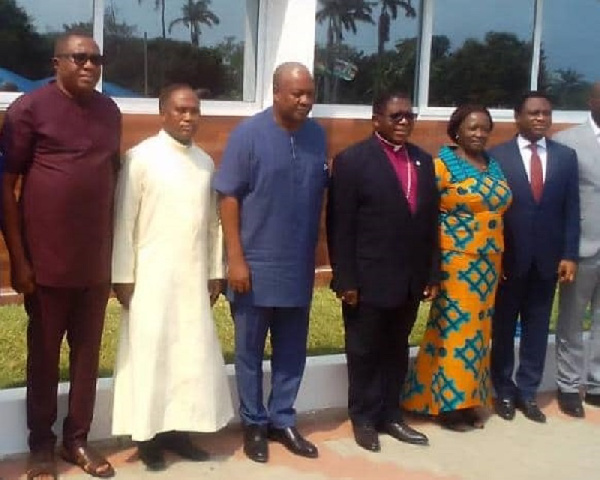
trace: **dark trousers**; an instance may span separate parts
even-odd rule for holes
[[[394,308],[380,308],[361,303],[356,308],[343,304],[342,310],[345,329],[345,346],[347,361],[349,386],[348,405],[350,420],[356,424],[378,424],[401,420],[400,401],[400,394],[407,371],[409,355],[408,337],[415,321],[419,304],[419,300],[408,300],[401,306]]]
[[[532,267],[526,275],[502,281],[499,285],[496,298],[492,329],[491,372],[493,385],[497,396],[503,398],[520,398],[524,400],[534,399],[543,375],[548,338],[550,317],[556,286],[556,278],[542,278],[536,268]],[[521,332],[519,351],[519,365],[513,382],[514,360],[514,339],[517,321],[520,316]]]
[[[231,309],[235,325],[235,365],[236,379],[240,403],[240,417],[244,424],[272,425],[277,428],[292,427],[296,423],[294,404],[300,387],[306,360],[309,307],[288,308],[284,307],[259,307],[251,305],[243,305],[232,302]],[[263,400],[263,377],[262,364],[266,339],[269,332],[272,346],[271,369],[271,390],[266,409]]]
[[[68,414],[63,423],[63,443],[67,445],[77,441],[86,441],[92,420],[95,398],[100,346],[105,312],[110,286],[106,284],[87,288],[56,288],[37,285],[34,293],[25,297],[25,306],[29,319],[27,334],[28,351],[27,366],[27,423],[29,431],[29,446],[31,451],[53,448],[57,440],[52,428],[57,416],[57,390],[59,378],[59,359],[61,342],[65,334],[69,345],[69,368],[70,386],[68,404]]]

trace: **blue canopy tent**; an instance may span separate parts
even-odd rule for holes
[[[23,92],[27,92],[35,88],[34,82],[22,76],[4,68],[0,67],[0,88],[6,89],[6,85],[12,85],[16,87],[16,91]]]

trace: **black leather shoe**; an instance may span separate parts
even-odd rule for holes
[[[380,431],[385,433],[400,441],[417,445],[428,445],[429,442],[427,437],[423,434],[415,430],[403,422],[395,421],[386,423],[381,426]]]
[[[518,400],[516,404],[517,408],[528,418],[533,421],[539,423],[546,423],[546,417],[544,413],[540,410],[535,400],[531,399],[532,400]]]
[[[563,392],[558,389],[557,398],[559,407],[561,411],[567,415],[578,418],[583,418],[585,414],[581,399],[579,393],[573,392]]]
[[[369,451],[375,452],[379,452],[381,448],[377,432],[373,426],[369,424],[352,424],[354,438],[357,444],[361,447]]]
[[[464,433],[471,431],[475,428],[469,418],[465,415],[465,411],[462,409],[458,410],[454,410],[445,412],[440,412],[438,419],[440,424],[442,428],[456,432]]]
[[[188,432],[167,432],[169,433],[160,434],[158,437],[162,448],[176,454],[182,458],[193,461],[207,461],[209,458],[209,453],[194,445]]]
[[[247,457],[256,462],[263,463],[268,462],[268,444],[267,440],[266,427],[261,425],[255,425],[251,424],[243,426],[243,450]]]
[[[494,408],[497,415],[506,420],[513,420],[515,416],[515,403],[513,399],[508,397],[501,398],[494,398]]]
[[[598,394],[586,393],[585,397],[584,398],[585,403],[596,407],[600,407],[600,394]]]
[[[318,458],[318,451],[317,447],[302,436],[294,426],[290,427],[282,428],[269,427],[268,434],[269,439],[281,443],[291,452],[297,455],[309,458]]]
[[[149,441],[135,442],[138,449],[138,454],[139,458],[149,471],[160,471],[166,469],[166,463],[161,449],[159,443],[155,438]]]

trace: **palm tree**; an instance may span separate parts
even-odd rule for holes
[[[404,9],[405,15],[408,18],[415,18],[417,13],[415,9],[412,5],[412,0],[381,0],[381,10],[378,25],[378,55],[382,55],[384,53],[385,43],[389,41],[390,24],[391,20],[396,20],[399,12],[399,8]]]
[[[165,18],[166,4],[166,0],[155,0],[154,10],[155,9],[156,10],[161,9],[161,20],[162,38],[165,39],[166,37],[166,22]],[[138,4],[142,4],[144,0],[138,0]]]
[[[324,100],[327,102],[337,100],[337,89],[339,81],[338,77],[333,77],[333,83],[331,83],[331,71],[332,73],[336,53],[343,40],[344,31],[349,31],[356,35],[357,31],[357,22],[363,22],[373,24],[372,11],[373,7],[376,3],[363,0],[319,0],[320,8],[316,14],[316,21],[320,24],[327,23],[327,47],[326,72],[324,78]]]
[[[173,27],[180,23],[190,30],[190,39],[192,44],[197,47],[199,46],[199,40],[201,33],[201,24],[211,27],[220,23],[219,17],[214,14],[209,8],[212,0],[188,0],[187,4],[183,5],[182,10],[182,16],[172,21],[169,25],[168,31],[171,33]]]

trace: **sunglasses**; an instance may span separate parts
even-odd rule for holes
[[[388,119],[393,123],[399,123],[404,120],[409,121],[409,122],[413,121],[417,118],[417,114],[413,112],[407,111],[401,111],[388,115],[381,115]]]
[[[56,55],[57,58],[65,58],[70,60],[79,67],[82,67],[86,65],[89,60],[94,66],[99,66],[103,65],[105,61],[105,57],[100,54],[90,54],[83,52],[78,53],[65,53]]]

